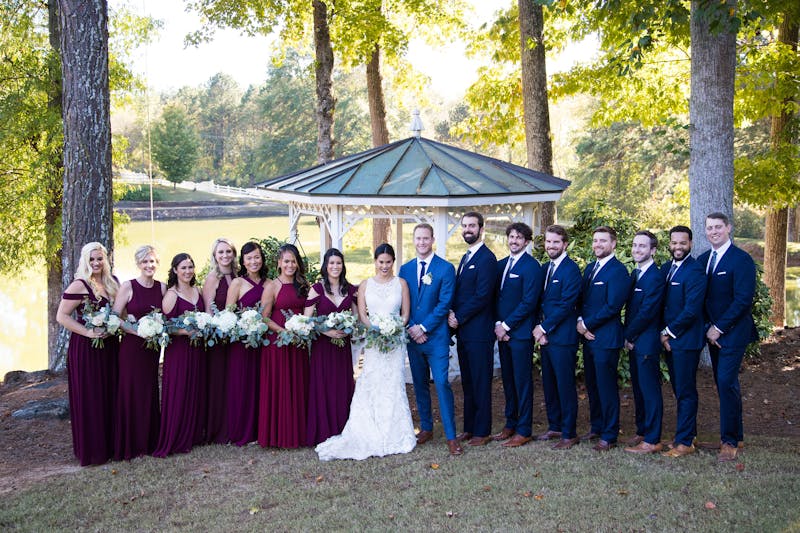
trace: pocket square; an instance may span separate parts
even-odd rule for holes
[[[561,281],[557,279],[553,279],[552,282],[552,283],[556,284],[554,283],[558,283]]]
[[[509,276],[509,278],[518,278],[519,276],[519,275],[512,273],[510,273]]]
[[[725,275],[728,273],[726,271],[722,271],[720,272],[716,272],[717,277],[718,276]]]
[[[473,265],[470,265],[466,268],[470,269],[474,269],[475,267],[474,263]]]
[[[672,281],[671,284],[673,286],[677,286],[681,284],[678,282]]]
[[[634,292],[642,292],[643,289],[637,287],[637,288],[634,289]]]
[[[604,282],[600,281],[599,281],[592,283],[595,285],[604,285]]]

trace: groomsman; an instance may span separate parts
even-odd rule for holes
[[[559,225],[550,225],[545,232],[545,250],[550,260],[545,267],[544,287],[537,324],[533,331],[534,339],[541,347],[542,380],[548,420],[548,430],[536,439],[541,441],[560,439],[552,448],[556,449],[569,449],[580,441],[576,435],[576,423],[578,406],[575,377],[578,334],[575,327],[578,315],[576,307],[581,290],[581,273],[579,267],[567,254],[568,235],[566,229]]]
[[[420,423],[420,431],[417,436],[417,443],[421,445],[433,438],[433,424],[428,376],[432,374],[438,397],[441,417],[450,455],[461,455],[463,451],[457,440],[454,416],[454,398],[448,378],[449,362],[449,334],[447,319],[452,299],[455,282],[455,272],[452,265],[433,253],[434,236],[432,225],[421,223],[414,228],[413,236],[417,257],[404,264],[400,270],[400,275],[409,286],[411,314],[407,327],[411,341],[407,347]]]
[[[669,251],[673,260],[663,265],[662,270],[666,285],[664,300],[661,340],[665,350],[665,358],[669,371],[671,384],[676,400],[676,429],[671,449],[663,454],[670,457],[681,457],[695,452],[696,423],[698,404],[698,394],[696,386],[696,375],[701,351],[704,345],[703,306],[706,289],[706,276],[702,265],[691,256],[693,234],[691,229],[685,226],[675,226],[670,231]]]
[[[457,438],[474,446],[486,445],[491,439],[492,383],[494,358],[493,311],[497,273],[497,259],[491,250],[483,244],[484,218],[479,212],[468,212],[461,218],[462,236],[468,247],[457,270],[454,298],[448,320],[449,327],[456,331],[457,347],[464,401],[464,430]]]
[[[632,246],[632,256],[637,264],[631,274],[632,287],[626,305],[624,336],[625,340],[624,347],[629,353],[629,365],[635,404],[636,435],[627,442],[626,452],[646,454],[662,451],[661,438],[663,403],[661,389],[660,364],[661,345],[659,336],[665,280],[653,259],[658,243],[656,236],[649,231],[639,231],[634,236]]]
[[[527,224],[517,222],[507,226],[506,233],[510,255],[497,263],[499,292],[496,303],[496,319],[494,332],[498,343],[505,400],[505,412],[506,422],[503,430],[494,436],[494,440],[503,441],[504,447],[518,447],[532,440],[533,383],[532,368],[533,341],[532,334],[535,314],[543,284],[543,275],[540,264],[525,250],[532,239],[532,230]]]
[[[600,439],[593,449],[597,451],[607,451],[616,446],[619,429],[619,399],[617,383],[617,368],[620,350],[623,345],[623,330],[620,315],[630,289],[630,279],[627,269],[614,255],[617,240],[616,231],[609,226],[598,226],[593,233],[592,247],[596,260],[588,265],[584,272],[577,330],[583,337],[584,374],[590,408],[590,431],[582,436],[582,440]]]
[[[752,316],[756,274],[754,262],[750,256],[731,242],[731,225],[727,215],[716,212],[708,215],[706,219],[705,234],[712,247],[698,258],[699,263],[705,267],[708,283],[705,302],[706,335],[719,397],[721,444],[718,461],[723,462],[736,460],[738,452],[738,443],[743,441],[742,407],[740,386],[738,376],[745,350],[748,344],[757,340],[758,336]]]

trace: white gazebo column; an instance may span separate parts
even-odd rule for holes
[[[341,205],[332,206],[330,215],[329,224],[331,236],[331,246],[343,252],[343,230],[344,224],[343,217],[344,210]]]
[[[446,207],[436,207],[434,211],[434,219],[433,223],[434,231],[434,235],[436,239],[436,254],[446,260],[447,254],[448,222],[448,211]]]
[[[534,236],[538,235],[544,230],[541,227],[541,211],[537,204],[527,203],[522,205],[523,217],[523,221],[532,228]]]
[[[289,202],[289,233],[288,242],[294,244],[299,240],[298,229],[298,221],[300,213],[296,206],[293,202]]]
[[[395,223],[395,249],[397,260],[397,264],[402,266],[403,262],[403,218],[396,218]]]

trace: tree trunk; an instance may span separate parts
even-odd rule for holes
[[[800,239],[800,208],[795,206],[790,208],[789,212],[788,221],[788,240],[791,242],[798,242]]]
[[[522,92],[528,168],[549,174],[553,174],[551,134],[549,119],[545,49],[543,37],[543,7],[533,0],[518,0],[521,43]],[[556,202],[546,202],[542,207],[542,229],[556,222]]]
[[[380,47],[376,44],[366,69],[368,97],[373,147],[385,145],[389,143],[389,135],[386,123],[386,114],[384,96],[382,88],[382,80],[380,72]],[[390,238],[391,220],[383,218],[372,218],[373,232],[373,249],[382,243],[388,243]]]
[[[334,63],[334,57],[331,44],[326,3],[320,0],[313,0],[313,17],[314,33],[316,94],[317,98],[316,109],[316,117],[318,133],[317,146],[318,157],[316,162],[323,164],[331,161],[334,157],[333,123],[336,102],[332,90],[332,75]]]
[[[787,259],[788,222],[790,209],[785,207],[768,209],[765,228],[764,269],[764,281],[769,288],[770,295],[773,300],[771,319],[774,325],[778,327],[785,327],[785,274]],[[773,150],[777,150],[789,140],[787,127],[791,118],[786,112],[771,117],[770,143]],[[798,39],[798,27],[797,22],[788,12],[784,17],[779,29],[778,42],[789,45],[796,51]]]
[[[112,173],[108,49],[108,23],[107,4],[105,0],[59,0],[58,5],[61,40],[63,103],[64,149],[63,203],[62,216],[62,275],[64,287],[70,282],[76,270],[81,248],[86,242],[97,241],[113,251],[113,234]]]
[[[48,351],[48,368],[53,371],[61,371],[65,368],[66,351],[69,337],[68,332],[57,323],[56,314],[64,287],[62,283],[62,261],[61,226],[60,222],[63,200],[63,168],[62,164],[63,150],[59,150],[50,164],[52,172],[48,179],[49,186],[47,192],[49,200],[45,210],[46,240],[46,248],[49,252],[46,258],[47,293]],[[55,115],[62,116],[62,95],[60,63],[51,68],[50,77],[50,88],[48,92],[48,107]],[[57,1],[51,0],[48,5],[49,42],[56,55],[60,57],[60,37]]]
[[[717,211],[722,212],[733,218],[734,135],[733,106],[735,67],[735,32],[726,30],[711,32],[709,11],[713,11],[713,16],[724,17],[718,13],[736,7],[736,0],[726,0],[721,6],[700,0],[691,0],[691,29],[690,162],[689,168],[691,225],[694,235],[693,255],[697,256],[709,248],[704,229],[707,214]],[[710,359],[707,350],[703,350],[701,365],[710,367]]]

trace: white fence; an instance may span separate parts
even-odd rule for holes
[[[176,187],[183,189],[201,191],[229,197],[240,198],[253,198],[266,199],[264,191],[253,188],[242,188],[215,184],[213,180],[202,182],[198,182],[184,181],[176,184]],[[151,181],[146,174],[127,171],[123,171],[114,177],[116,182],[137,185],[148,185]],[[168,187],[173,185],[173,183],[163,178],[155,178],[152,183]]]

